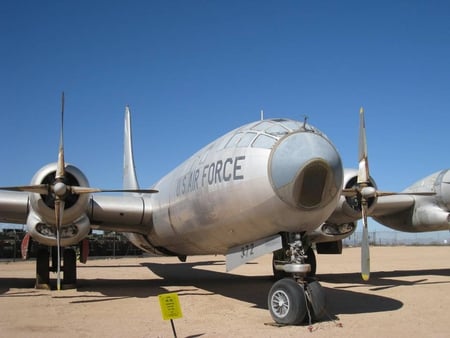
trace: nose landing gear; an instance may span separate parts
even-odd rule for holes
[[[274,283],[269,292],[268,297],[268,307],[274,321],[279,324],[288,325],[298,325],[308,319],[310,323],[321,319],[326,314],[326,299],[325,294],[320,284],[311,276],[315,274],[315,262],[314,253],[310,247],[307,251],[308,255],[306,255],[301,239],[301,234],[297,233],[295,234],[286,234],[287,242],[283,249],[284,254],[274,253],[274,260],[273,264],[275,276],[278,277],[291,275],[292,277],[286,277],[281,279]],[[314,264],[313,271],[310,263]]]

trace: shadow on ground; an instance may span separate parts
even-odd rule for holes
[[[79,279],[77,292],[68,294],[52,295],[59,298],[70,298],[72,303],[106,302],[131,297],[141,298],[152,297],[168,292],[177,292],[180,297],[191,295],[202,297],[216,294],[248,303],[257,308],[267,309],[267,294],[274,281],[272,276],[246,276],[207,270],[201,268],[213,265],[222,265],[223,261],[206,261],[190,263],[162,263],[154,262],[144,263],[140,265],[152,271],[158,278],[138,279],[126,275],[119,279]],[[330,315],[334,318],[341,314],[350,314],[380,312],[397,310],[403,306],[402,302],[393,298],[355,291],[362,286],[373,286],[372,290],[376,290],[403,285],[413,285],[419,283],[426,283],[425,275],[441,275],[450,276],[450,269],[433,270],[373,272],[369,283],[363,283],[358,273],[334,274],[320,274],[318,277],[320,281],[327,283],[326,292]],[[43,293],[34,289],[34,279],[0,278],[0,297],[42,297]],[[413,276],[424,277],[412,282],[401,280],[405,276]],[[85,266],[90,269],[96,268]]]
[[[369,286],[371,291],[377,291],[400,286],[412,286],[422,284],[446,284],[450,283],[450,279],[443,281],[429,281],[428,276],[437,276],[450,277],[450,269],[425,269],[423,270],[404,270],[384,271],[372,272],[368,282],[363,282],[359,273],[326,274],[319,274],[318,277],[321,281],[336,284],[335,289],[344,289]],[[404,280],[403,277],[419,277],[415,280]],[[341,286],[340,284],[346,284]]]

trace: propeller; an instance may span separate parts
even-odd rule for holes
[[[360,202],[361,208],[361,215],[363,226],[361,246],[361,276],[364,281],[368,281],[370,277],[370,257],[369,242],[368,219],[369,199],[382,196],[401,195],[430,196],[435,195],[435,192],[424,192],[402,193],[379,191],[371,185],[369,167],[366,133],[364,110],[362,106],[360,109],[359,142],[359,152],[358,161],[359,159],[357,182],[355,187],[342,190],[342,195],[351,197],[356,195]]]
[[[62,92],[61,105],[61,115],[60,138],[59,145],[57,166],[53,188],[53,191],[55,195],[55,222],[56,230],[57,252],[57,289],[59,292],[61,283],[60,279],[61,265],[61,239],[60,233],[64,211],[65,203],[65,197],[67,192],[67,188],[64,182],[65,178],[64,144],[64,137],[63,133],[64,123],[64,92]]]
[[[370,274],[370,254],[369,249],[368,228],[367,213],[369,196],[373,193],[375,189],[369,186],[370,182],[368,157],[365,125],[364,110],[362,106],[360,109],[359,143],[359,165],[357,183],[361,197],[361,207],[363,226],[363,233],[361,247],[361,274],[364,281],[369,280]]]
[[[42,195],[49,195],[53,193],[57,194],[56,193],[56,189],[59,193],[66,192],[62,194],[78,194],[101,193],[113,193],[117,192],[124,193],[122,192],[133,193],[150,194],[159,192],[158,190],[150,189],[102,189],[93,187],[71,186],[64,184],[66,183],[60,184],[58,183],[52,184],[46,184],[18,186],[0,187],[0,190],[36,193]]]
[[[60,290],[61,286],[61,280],[60,276],[61,270],[61,229],[63,222],[66,198],[72,194],[84,194],[108,192],[124,192],[149,194],[158,192],[158,190],[150,189],[103,189],[90,187],[72,186],[66,184],[66,171],[65,173],[66,164],[64,158],[64,106],[65,99],[63,91],[61,101],[61,120],[58,156],[55,178],[51,184],[44,184],[20,186],[0,187],[0,190],[15,191],[34,193],[42,195],[54,195],[55,226],[57,249],[57,290]]]

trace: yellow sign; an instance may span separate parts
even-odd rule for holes
[[[175,293],[165,293],[167,294],[163,294],[159,295],[159,299],[162,315],[164,320],[170,320],[175,319],[182,318],[182,314],[181,307],[179,301],[178,295]]]

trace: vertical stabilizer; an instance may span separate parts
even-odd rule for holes
[[[139,189],[139,185],[137,179],[135,168],[134,158],[133,154],[132,141],[131,120],[130,111],[128,106],[126,106],[125,111],[124,136],[124,143],[123,182],[123,189]]]

